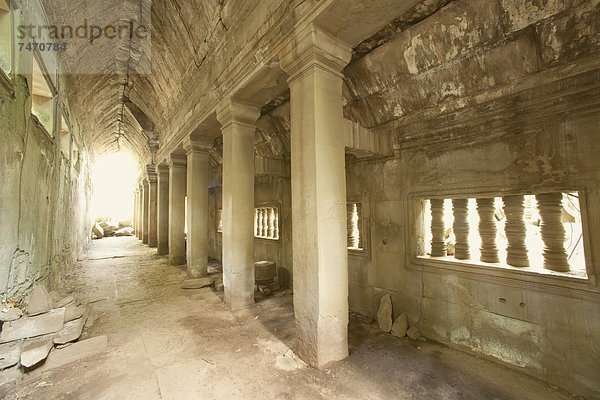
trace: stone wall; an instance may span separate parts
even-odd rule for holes
[[[2,296],[13,297],[18,301],[26,295],[34,283],[43,283],[52,288],[57,287],[68,270],[87,247],[90,239],[88,209],[90,190],[88,159],[85,142],[81,137],[76,119],[69,116],[68,104],[64,95],[63,81],[53,81],[58,90],[56,131],[60,131],[60,115],[64,114],[80,147],[78,166],[63,155],[59,139],[52,138],[31,113],[31,74],[20,75],[12,73],[7,76],[0,70],[0,119],[0,135],[2,143],[0,147],[0,224],[2,232],[0,239],[0,291]],[[33,60],[31,51],[17,52],[14,62],[19,71],[30,71]],[[35,21],[37,13],[28,6],[16,12],[16,17],[24,21]],[[56,77],[56,61],[50,52],[43,54],[44,62],[52,75]]]
[[[600,295],[596,255],[600,250],[600,185],[598,94],[600,64],[597,55],[600,45],[600,4],[596,1],[454,1],[434,15],[406,30],[346,68],[349,99],[345,114],[365,126],[395,136],[396,157],[382,162],[356,161],[347,166],[348,196],[360,194],[370,203],[370,256],[362,259],[349,257],[350,309],[373,316],[382,294],[391,293],[395,316],[406,311],[412,324],[417,324],[426,337],[487,356],[581,394],[597,393],[600,389],[600,352],[595,339],[600,336]],[[580,191],[589,280],[575,284],[563,278],[538,279],[530,275],[519,278],[501,273],[482,274],[465,268],[448,269],[416,258],[418,241],[422,235],[420,199],[432,195],[490,193],[498,195],[510,191],[550,190],[576,190]]]

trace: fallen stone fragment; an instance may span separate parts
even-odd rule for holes
[[[0,345],[0,370],[10,367],[18,363],[20,358],[21,350],[21,342],[13,342]]]
[[[415,327],[412,327],[408,329],[407,334],[409,338],[415,340],[419,339],[421,335],[419,329]]]
[[[78,319],[67,323],[66,323],[61,331],[57,335],[53,340],[54,344],[64,344],[76,340],[80,337],[86,321],[87,317],[83,316]]]
[[[377,314],[377,319],[379,328],[385,332],[390,332],[392,328],[392,304],[391,297],[388,293],[381,298],[379,308]]]
[[[19,308],[6,307],[1,310],[0,311],[0,321],[2,322],[13,321],[19,319],[22,315],[23,314],[21,309]]]
[[[65,297],[64,298],[57,302],[55,307],[58,308],[64,307],[74,302],[76,300],[71,296],[70,295]]]
[[[46,358],[53,346],[53,342],[51,338],[46,338],[44,339],[39,339],[30,341],[25,343],[21,352],[21,365],[27,368],[31,367],[37,364]]]
[[[64,320],[65,308],[58,308],[44,314],[32,317],[24,317],[12,322],[5,322],[2,327],[2,331],[0,335],[0,343],[8,342],[21,339],[39,336],[60,331],[64,324]]]
[[[30,296],[27,307],[28,315],[32,316],[44,313],[50,311],[52,308],[53,303],[51,298],[45,286],[41,285],[36,285],[33,289]]]
[[[100,224],[96,223],[95,223],[93,227],[92,231],[96,236],[98,239],[102,239],[104,236],[104,231]]]
[[[184,281],[181,287],[184,289],[197,289],[210,286],[213,284],[213,280],[211,278],[205,277],[203,278],[196,278],[188,279]]]
[[[224,290],[224,285],[222,281],[218,281],[220,282],[215,282],[214,287],[215,291],[219,292],[223,292]]]
[[[106,351],[107,345],[107,336],[98,336],[89,339],[74,343],[69,346],[60,349],[56,349],[50,353],[42,368],[46,370],[57,368],[62,366]]]
[[[394,322],[392,327],[391,332],[393,336],[401,338],[405,336],[407,332],[408,328],[408,320],[407,315],[406,313],[402,313]]]
[[[64,322],[66,323],[75,320],[83,315],[85,311],[85,306],[76,306],[72,304],[72,305],[67,306],[65,311]]]

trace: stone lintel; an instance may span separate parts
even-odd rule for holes
[[[342,78],[342,69],[351,61],[352,51],[351,47],[344,42],[336,38],[324,30],[313,23],[311,23],[294,32],[292,40],[283,49],[280,54],[280,63],[281,67],[289,76],[288,82],[292,82],[300,76],[310,67],[320,67]]]

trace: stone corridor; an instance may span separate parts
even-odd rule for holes
[[[187,290],[179,288],[186,275],[184,268],[170,266],[166,257],[157,256],[155,252],[134,238],[107,238],[93,243],[85,259],[77,263],[68,277],[69,285],[66,289],[92,308],[93,325],[87,328],[82,339],[103,335],[108,336],[108,350],[103,354],[53,370],[35,369],[15,385],[2,385],[1,397],[8,399],[141,399],[316,399],[330,400],[407,399],[520,400],[524,399],[563,400],[574,398],[550,385],[518,373],[498,364],[455,351],[431,342],[396,338],[377,329],[377,325],[351,317],[349,342],[351,354],[349,358],[324,370],[309,369],[289,350],[295,340],[292,295],[257,298],[257,304],[246,311],[231,312],[222,302],[222,293],[216,293],[210,288]]]

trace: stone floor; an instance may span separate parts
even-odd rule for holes
[[[291,295],[259,299],[255,307],[247,312],[232,313],[222,304],[221,295],[210,289],[184,290],[179,287],[185,276],[184,268],[169,266],[167,260],[133,238],[106,238],[94,242],[85,260],[78,263],[69,277],[67,290],[90,302],[96,322],[84,332],[84,338],[107,334],[109,350],[101,356],[68,365],[56,370],[32,373],[16,386],[4,387],[4,397],[10,399],[319,399],[474,399],[569,399],[569,395],[540,381],[527,377],[500,365],[456,351],[431,342],[399,340],[353,318],[350,327],[351,357],[320,372],[305,366],[289,351],[294,342],[294,322]]]

